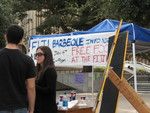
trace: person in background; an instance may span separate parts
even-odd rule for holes
[[[37,70],[36,87],[36,96],[35,109],[34,113],[57,113],[56,96],[56,85],[57,75],[54,64],[52,52],[50,48],[46,46],[39,46],[36,51],[35,58],[37,61]]]
[[[32,113],[34,112],[35,96],[35,75],[36,75],[34,62],[31,57],[28,56],[24,54],[20,51],[18,47],[18,43],[21,42],[22,39],[24,34],[24,31],[20,26],[16,25],[11,25],[7,30],[5,35],[5,39],[7,42],[6,47],[0,50],[0,113]]]
[[[23,52],[21,53],[27,54],[27,50],[24,44],[19,43],[18,46],[18,48]]]

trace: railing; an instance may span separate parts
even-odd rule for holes
[[[141,62],[137,62],[136,64],[136,68],[139,69],[144,70],[148,72],[150,72],[150,65],[145,64]],[[133,61],[125,61],[125,68],[130,68],[128,69],[132,70],[134,66],[133,64]],[[130,73],[132,74],[131,71]],[[128,70],[127,69],[127,71],[128,71]]]
[[[141,75],[137,74],[137,86],[138,92],[150,92],[150,74],[147,75],[143,74],[139,74]],[[127,77],[127,81],[132,85],[130,86],[134,86],[134,79],[133,70],[133,66],[134,66],[132,61],[126,61],[125,64],[124,70],[132,74],[128,79]],[[139,62],[136,63],[136,68],[140,70],[143,70],[149,73],[150,73],[150,65],[146,65],[146,64]]]

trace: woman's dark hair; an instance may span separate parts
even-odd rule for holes
[[[18,44],[18,47],[22,53],[27,54],[27,50],[24,44]]]
[[[6,34],[8,43],[12,43],[17,44],[22,40],[24,33],[24,32],[23,28],[17,25],[12,25],[7,29]]]
[[[38,74],[43,74],[48,67],[52,68],[56,68],[55,67],[53,59],[53,55],[51,49],[47,46],[40,46],[35,50],[41,49],[42,53],[43,51],[45,58],[42,66],[42,68],[40,64],[37,64],[37,69],[38,73],[36,74],[40,75]]]

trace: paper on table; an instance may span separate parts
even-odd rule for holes
[[[73,100],[69,102],[68,103],[68,108],[71,108],[75,106],[76,104],[77,106],[78,100]]]

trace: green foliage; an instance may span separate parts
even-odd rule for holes
[[[104,72],[104,71],[106,67],[96,67],[98,68],[94,68],[94,72]]]
[[[54,27],[63,29],[63,32],[68,32],[78,30],[86,30],[90,28],[105,19],[108,18],[120,20],[121,18],[125,21],[128,22],[132,22],[142,26],[145,27],[149,28],[150,26],[149,18],[150,16],[150,0],[13,0],[16,1],[13,5],[14,5],[14,12],[18,14],[17,17],[19,17],[19,19],[23,19],[26,15],[25,11],[30,10],[44,11],[38,16],[40,16],[45,17],[45,21],[37,28],[38,32],[42,33],[44,28],[46,33],[51,33],[53,28]]]
[[[150,75],[150,73],[145,70],[139,69],[137,69],[137,74],[142,75],[146,74],[144,75]]]
[[[150,20],[149,22],[150,14],[150,0],[110,0],[110,2],[108,5],[107,3],[108,13],[104,13],[106,14],[106,17],[111,18],[118,19],[122,18],[123,20],[128,22],[132,22],[144,27],[150,28]]]
[[[147,59],[150,63],[150,51],[145,52],[139,53],[135,56],[137,56],[143,59]]]
[[[78,30],[86,30],[88,29],[99,22],[103,19],[102,14],[103,16],[103,12],[101,13],[102,8],[104,8],[104,5],[107,3],[105,1],[101,1],[97,0],[93,1],[94,0],[85,0],[81,1],[77,0],[62,0],[64,1],[58,0],[55,1],[51,0],[45,0],[45,2],[44,3],[41,1],[35,0],[36,5],[37,4],[41,4],[42,5],[37,5],[38,10],[46,9],[44,12],[44,14],[42,16],[46,18],[42,25],[38,27],[38,31],[40,32],[44,31],[41,29],[45,29],[47,31],[51,31],[52,27],[60,27],[62,28],[64,32],[68,32]],[[43,4],[45,3],[45,5]]]
[[[1,13],[0,18],[0,48],[4,47],[5,46],[5,42],[4,38],[3,34],[4,35],[6,29],[10,24],[15,23],[14,21],[16,17],[15,14],[12,13],[13,7],[13,5],[14,1],[10,0],[1,0],[0,5],[0,15]]]

